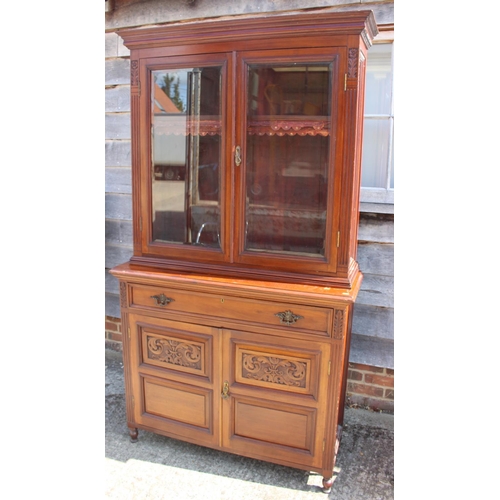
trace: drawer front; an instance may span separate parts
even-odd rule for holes
[[[152,287],[136,285],[130,288],[130,307],[144,308],[182,314],[207,316],[214,318],[213,325],[223,327],[225,319],[239,323],[246,326],[252,325],[270,327],[283,330],[287,332],[294,331],[326,336],[330,335],[332,320],[332,309],[309,306],[241,298],[229,296],[219,293],[201,293],[169,288]]]

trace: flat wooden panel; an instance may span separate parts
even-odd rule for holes
[[[226,296],[218,293],[202,294],[175,289],[137,286],[132,286],[130,295],[131,306],[144,308],[159,309],[173,313],[184,313],[216,317],[220,319],[220,326],[223,326],[223,318],[240,322],[245,325],[263,325],[275,328],[286,329],[287,332],[296,331],[328,335],[331,327],[331,309],[311,307],[279,302],[248,300]],[[289,325],[284,324],[277,314],[286,314],[289,310],[297,319]],[[159,296],[162,294],[172,300],[168,305],[162,306],[157,304],[153,296]]]
[[[148,379],[144,379],[144,406],[145,412],[178,422],[205,428],[209,427],[209,401],[208,397],[209,391],[204,390],[191,386],[176,384],[172,382],[164,381],[155,381]]]
[[[311,437],[311,420],[314,415],[314,410],[301,411],[289,408],[267,408],[261,405],[257,405],[247,402],[235,401],[234,430],[234,434],[241,437],[272,443],[294,448],[310,451],[312,447]]]

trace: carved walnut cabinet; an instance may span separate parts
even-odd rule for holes
[[[130,261],[111,270],[120,282],[128,426],[134,441],[140,429],[242,455],[320,473],[327,492],[330,487],[341,432],[353,307],[362,279],[356,259],[366,52],[378,30],[371,11],[332,13],[308,11],[249,17],[224,18],[118,31],[131,53],[131,91],[134,254]]]

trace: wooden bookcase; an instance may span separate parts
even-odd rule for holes
[[[356,258],[366,53],[377,30],[372,11],[322,13],[313,11],[193,22],[118,31],[131,53],[131,86],[134,253],[130,261],[111,270],[120,282],[128,424],[133,440],[141,429],[230,452],[323,474],[325,491],[331,487],[334,464],[341,433],[353,307],[362,279]]]

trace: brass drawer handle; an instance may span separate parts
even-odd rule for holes
[[[285,324],[288,326],[295,323],[296,322],[300,319],[303,319],[304,317],[300,315],[296,315],[291,312],[290,310],[286,310],[285,312],[279,312],[274,315],[280,318],[280,323]]]
[[[163,293],[159,295],[154,295],[150,297],[154,299],[156,305],[165,306],[169,304],[171,302],[175,300],[165,296]]]
[[[221,395],[222,398],[224,399],[228,399],[229,397],[229,385],[228,381],[224,381],[223,388]]]

